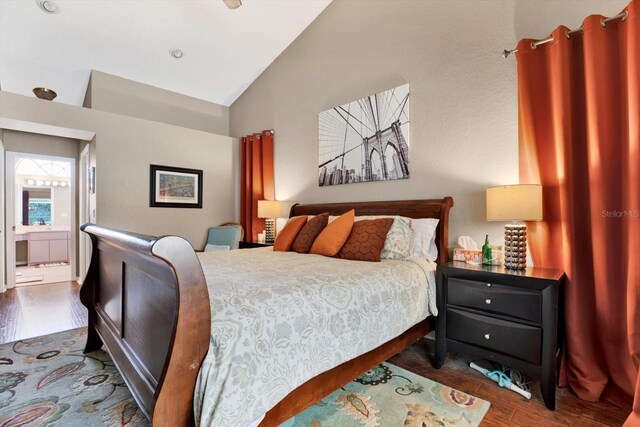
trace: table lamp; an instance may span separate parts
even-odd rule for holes
[[[505,226],[505,268],[515,270],[522,270],[526,269],[527,249],[527,226],[521,221],[542,221],[542,186],[533,184],[519,184],[493,187],[486,189],[487,221],[512,221]]]
[[[280,201],[258,200],[258,212],[257,216],[260,218],[265,218],[265,243],[270,244],[274,243],[275,237],[275,219],[282,216],[282,206]]]

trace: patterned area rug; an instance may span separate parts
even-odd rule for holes
[[[466,394],[405,370],[389,363],[383,363],[335,392],[285,423],[280,427],[427,427],[458,426],[477,427],[490,407],[489,402]]]
[[[137,427],[150,425],[139,409],[106,352],[100,351],[87,354],[82,353],[86,338],[86,329],[82,328],[7,344],[0,345],[0,427],[18,426],[27,427],[58,425],[68,427],[82,426]],[[287,422],[282,426],[309,427],[395,427],[478,426],[489,408],[489,403],[414,374],[385,362],[329,396]]]
[[[148,422],[138,407],[106,351],[82,354],[86,339],[86,328],[59,333],[0,345],[0,427],[18,426],[22,427],[49,426],[81,427],[94,426],[149,426]]]

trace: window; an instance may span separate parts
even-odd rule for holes
[[[29,211],[28,216],[28,221],[30,225],[39,224],[46,224],[50,225],[52,223],[51,212],[51,199],[31,198],[29,199],[28,208]]]

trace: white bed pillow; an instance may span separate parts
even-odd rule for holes
[[[225,251],[228,250],[230,250],[230,246],[228,245],[217,245],[207,244],[204,249],[204,252]]]
[[[435,241],[436,229],[440,219],[428,218],[421,218],[419,219],[412,219],[411,223],[411,227],[413,231],[413,243],[410,255],[428,259],[435,262],[438,256],[438,250]]]

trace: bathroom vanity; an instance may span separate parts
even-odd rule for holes
[[[16,233],[15,237],[16,243],[21,242],[26,242],[27,246],[27,261],[28,265],[61,262],[69,262],[69,231],[68,227],[41,226],[16,226]]]

